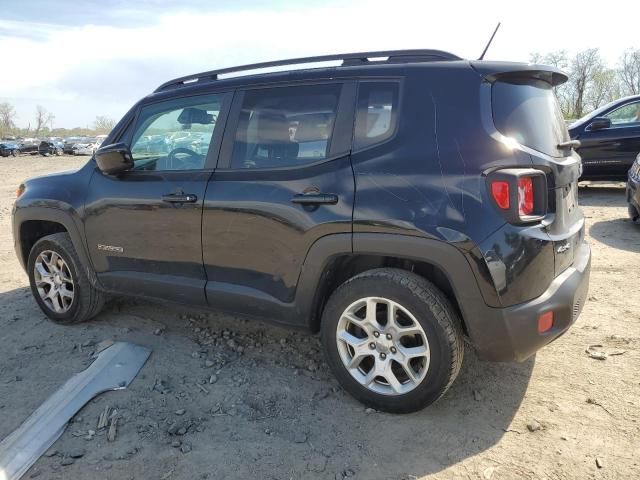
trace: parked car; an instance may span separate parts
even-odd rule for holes
[[[132,147],[132,153],[147,155],[151,155],[159,153],[167,153],[172,150],[171,145],[172,142],[169,133],[162,135],[147,135],[138,139]]]
[[[58,156],[63,154],[63,143],[59,141],[44,140],[39,143],[38,149],[38,153],[43,156],[47,156],[52,155]]]
[[[73,148],[77,143],[81,143],[85,142],[85,137],[66,137],[63,141],[63,153],[66,154],[73,154]]]
[[[581,180],[597,180],[626,181],[628,172],[640,150],[640,94],[619,99],[604,106],[594,111],[572,124],[569,129],[571,138],[580,141],[580,146],[577,150],[582,159],[583,169]]]
[[[19,153],[25,154],[36,155],[39,153],[39,149],[40,141],[38,140],[23,140],[19,145]]]
[[[75,324],[98,314],[106,294],[143,296],[236,312],[320,332],[329,366],[346,390],[370,407],[392,412],[411,412],[440,399],[460,371],[466,337],[483,360],[522,361],[564,333],[580,314],[587,295],[591,255],[576,194],[581,162],[572,145],[552,88],[568,80],[565,74],[552,67],[489,61],[468,61],[437,49],[349,54],[289,60],[203,73],[168,81],[126,113],[91,160],[76,172],[31,179],[19,187],[13,215],[16,254],[29,276],[32,292],[40,308],[54,323]],[[148,149],[150,138],[166,138],[179,130],[208,135],[211,146],[205,155],[188,147]],[[342,66],[217,79],[219,74],[325,61],[343,61]]]
[[[12,156],[16,156],[20,153],[18,144],[11,142],[2,142],[0,145],[0,156],[5,157]]]
[[[88,138],[76,144],[72,147],[72,155],[93,155],[102,143],[102,140],[97,138]]]
[[[178,148],[187,148],[202,155],[206,155],[209,147],[210,137],[209,135],[196,133],[185,136],[182,132],[171,137],[171,148],[175,149]]]
[[[640,153],[639,153],[628,173],[628,176],[626,192],[626,196],[628,204],[628,212],[630,219],[636,223],[640,224]]]

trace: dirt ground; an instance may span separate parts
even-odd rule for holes
[[[480,363],[468,347],[461,375],[447,394],[432,407],[412,415],[399,416],[368,411],[343,391],[327,370],[317,337],[214,313],[134,300],[115,301],[90,323],[71,327],[57,326],[47,321],[30,295],[27,278],[14,255],[11,232],[11,209],[17,185],[26,177],[80,166],[86,158],[0,158],[0,440],[10,433],[71,375],[86,368],[97,343],[111,338],[149,346],[154,352],[128,390],[104,393],[83,408],[49,452],[36,463],[24,478],[59,479],[189,479],[258,478],[271,479],[342,478],[377,479],[634,479],[640,477],[640,228],[627,221],[623,185],[594,185],[580,189],[580,201],[587,217],[587,236],[594,250],[589,299],[580,318],[567,334],[522,364]],[[116,440],[108,443],[104,430],[95,432],[99,414],[108,406],[118,410],[120,417]],[[584,352],[591,344],[610,354],[604,361],[591,358]]]

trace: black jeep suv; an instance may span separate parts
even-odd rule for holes
[[[29,180],[20,186],[13,219],[16,252],[28,274],[35,300],[54,322],[70,324],[86,320],[99,313],[106,293],[158,298],[264,318],[321,333],[329,365],[344,387],[367,405],[391,412],[412,412],[437,400],[453,382],[462,364],[465,337],[488,360],[521,361],[565,332],[580,313],[588,288],[590,249],[584,240],[584,218],[577,204],[576,182],[582,170],[552,90],[568,77],[549,66],[464,60],[442,51],[415,50],[323,56],[213,71],[169,81],[134,106],[117,125],[94,157],[81,170]],[[234,76],[233,72],[304,63],[302,70]],[[314,62],[341,62],[339,66],[310,68]],[[194,148],[186,138],[196,138],[206,149]],[[159,137],[164,148],[148,148]]]

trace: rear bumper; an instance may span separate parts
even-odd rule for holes
[[[580,313],[585,302],[588,290],[591,259],[591,251],[589,245],[583,242],[576,251],[574,264],[553,280],[551,284],[543,294],[532,300],[509,307],[499,308],[487,308],[481,314],[485,321],[479,319],[484,331],[481,335],[477,335],[472,340],[480,358],[495,361],[522,361],[531,356],[538,350],[563,334],[573,323]],[[553,326],[548,332],[538,333],[538,315],[552,310],[554,314]]]

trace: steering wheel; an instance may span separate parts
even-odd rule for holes
[[[179,147],[172,150],[168,153],[167,158],[170,168],[176,170],[182,169],[201,168],[202,155],[190,149],[182,147]],[[185,154],[189,156],[186,158],[179,158],[175,156],[178,154]]]

